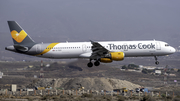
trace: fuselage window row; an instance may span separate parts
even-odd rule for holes
[[[48,47],[46,49],[77,49],[81,47]],[[89,48],[90,50],[91,46],[87,46],[86,48]],[[106,46],[106,48],[108,48],[108,46]],[[104,47],[105,47],[105,46]]]
[[[47,47],[49,48],[45,48],[48,49],[77,49],[81,47]]]

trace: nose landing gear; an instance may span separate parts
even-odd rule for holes
[[[158,65],[159,63],[158,59],[157,61],[157,56],[154,56],[155,60],[156,60],[155,64]]]
[[[157,65],[160,63],[157,61],[154,63]]]

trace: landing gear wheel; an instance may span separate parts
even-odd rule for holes
[[[94,62],[95,67],[96,66],[99,66],[101,64],[99,63],[101,62],[98,61]]]
[[[94,65],[92,64],[94,63],[90,62],[86,65],[90,68]]]
[[[157,61],[154,63],[157,65],[160,63]]]
[[[155,64],[158,65],[159,63],[157,60],[157,56],[154,56],[155,60],[156,60]]]

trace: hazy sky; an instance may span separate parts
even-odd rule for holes
[[[0,0],[0,40],[6,40],[4,41],[0,41],[2,45],[2,43],[6,46],[12,44],[12,40],[10,36],[9,28],[6,20],[13,20],[17,21],[32,38],[37,42],[53,42],[74,41],[78,41],[101,40],[139,40],[149,40],[153,39],[165,41],[169,43],[174,46],[178,46],[180,43],[180,5],[180,0]]]

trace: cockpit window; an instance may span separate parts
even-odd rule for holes
[[[169,46],[169,44],[165,44],[165,46]]]

